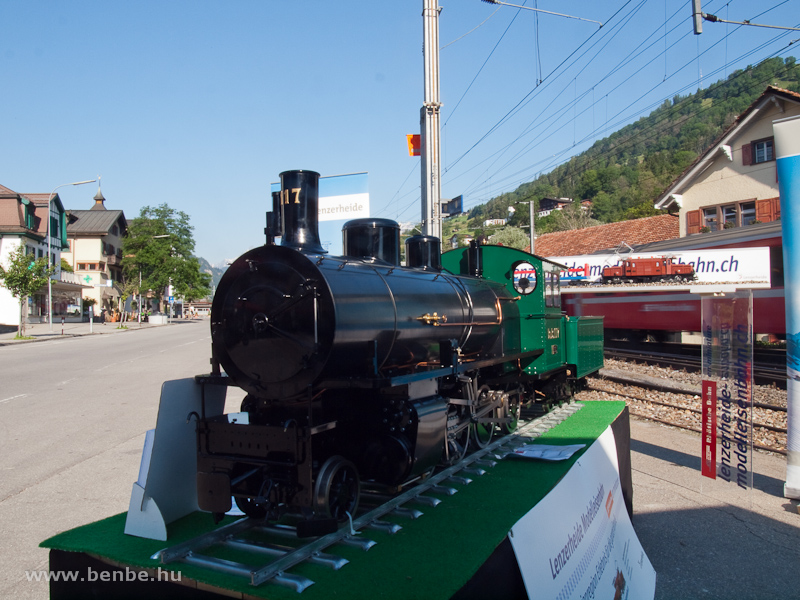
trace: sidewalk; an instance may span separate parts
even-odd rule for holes
[[[705,478],[700,473],[700,435],[646,421],[633,417],[631,421],[631,457],[633,474],[634,526],[640,541],[657,574],[655,600],[692,599],[714,600],[718,599],[757,600],[771,598],[800,599],[800,518],[797,501],[783,497],[783,485],[786,473],[786,460],[784,456],[757,451],[752,456],[753,488],[743,489],[733,483]]]
[[[140,324],[136,321],[127,322],[123,324],[126,328],[120,328],[121,324],[116,322],[96,323],[83,322],[77,323],[62,323],[57,319],[50,330],[50,324],[44,323],[27,324],[24,335],[34,339],[22,340],[14,339],[17,334],[17,327],[12,328],[0,325],[0,346],[29,343],[54,339],[87,335],[114,334],[130,331],[134,331],[167,326],[168,325],[155,325],[145,321]],[[204,319],[184,319],[171,319],[169,325],[196,323]]]

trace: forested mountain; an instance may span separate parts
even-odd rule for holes
[[[657,214],[653,206],[654,199],[745,110],[770,85],[800,92],[800,70],[792,56],[785,59],[775,57],[733,73],[728,78],[688,96],[676,96],[648,115],[595,143],[592,147],[546,174],[471,210],[469,216],[471,226],[476,227],[486,219],[504,218],[508,216],[507,207],[514,202],[560,197],[582,200],[592,200],[592,217],[602,223],[606,223]],[[557,217],[547,217],[536,222],[538,234],[568,228]],[[527,211],[518,210],[510,224],[527,223]]]

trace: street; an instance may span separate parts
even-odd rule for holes
[[[145,432],[155,426],[161,385],[167,380],[189,377],[210,371],[210,334],[207,319],[106,335],[93,335],[0,347],[0,496],[0,530],[4,544],[0,556],[0,598],[40,599],[49,597],[48,583],[29,581],[25,573],[48,569],[48,551],[37,547],[41,541],[57,533],[128,510],[132,482],[137,478]],[[227,410],[237,411],[243,394],[235,390],[229,392]]]

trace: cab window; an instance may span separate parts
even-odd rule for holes
[[[545,307],[561,307],[560,283],[559,272],[549,272],[545,274]]]

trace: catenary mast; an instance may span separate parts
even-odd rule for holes
[[[440,113],[439,58],[439,36],[438,21],[440,9],[437,0],[423,0],[423,18],[424,40],[423,44],[424,66],[424,103],[420,112],[421,156],[422,234],[441,238],[442,232],[441,209],[440,127]]]

